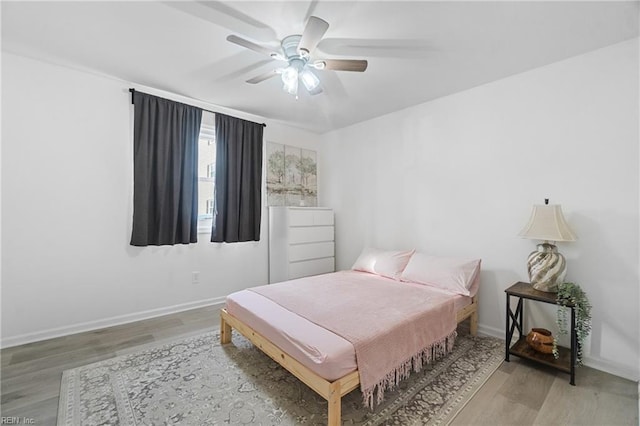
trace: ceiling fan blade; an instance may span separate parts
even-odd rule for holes
[[[240,33],[250,37],[255,40],[273,40],[277,38],[275,30],[263,23],[219,1],[161,1],[161,3],[198,18],[226,28],[233,32]]]
[[[366,60],[333,59],[325,59],[314,62],[316,68],[339,71],[363,72],[367,69],[368,63]],[[322,68],[322,62],[325,65]]]
[[[267,65],[272,64],[272,60],[268,58],[246,65],[247,59],[246,55],[253,55],[248,52],[243,52],[235,57],[228,58],[217,62],[212,65],[211,69],[208,69],[207,78],[213,78],[219,82],[231,81],[236,79],[240,76],[255,72],[262,69]]]
[[[278,52],[272,49],[259,45],[248,40],[242,38],[235,35],[229,35],[226,39],[230,42],[254,51],[271,57],[275,59],[279,59],[282,55]]]
[[[338,55],[351,56],[349,55],[372,57],[401,58],[414,59],[418,57],[422,57],[432,52],[437,50],[432,44],[425,40],[419,39],[404,39],[400,40],[384,39],[367,39],[345,38],[325,38],[319,43],[318,48],[324,53],[330,55]]]
[[[266,80],[275,76],[279,74],[278,70],[271,70],[269,71],[264,73],[250,79],[245,82],[252,84],[256,84]]]
[[[305,15],[305,20],[309,21],[307,20],[313,15],[318,4],[319,0],[312,0],[309,5],[307,9],[307,11]]]
[[[329,27],[329,23],[315,16],[310,16],[299,43],[298,51],[308,56],[313,51],[324,35]]]

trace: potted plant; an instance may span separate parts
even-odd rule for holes
[[[591,330],[591,309],[592,307],[586,294],[579,285],[571,282],[566,282],[558,285],[557,301],[558,305],[557,315],[558,335],[559,336],[568,334],[569,324],[566,305],[575,305],[575,322],[576,334],[578,342],[577,361],[577,365],[583,365],[583,348],[585,341]],[[553,345],[553,354],[556,359],[559,355],[557,345],[557,338],[554,338]]]

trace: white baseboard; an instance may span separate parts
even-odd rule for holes
[[[586,366],[617,376],[636,382],[640,381],[640,372],[636,369],[631,368],[628,366],[622,365],[597,357],[585,356],[583,360]]]
[[[191,302],[139,312],[75,324],[21,335],[2,338],[0,345],[1,348],[6,348],[48,339],[70,335],[133,322],[189,310],[202,307],[219,305],[221,308],[224,303],[226,297],[218,297]]]
[[[481,335],[498,338],[504,340],[505,338],[505,330],[487,326],[479,323],[478,328],[478,333]],[[518,335],[517,330],[514,334],[514,335]]]

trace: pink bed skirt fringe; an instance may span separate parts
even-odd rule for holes
[[[363,404],[371,409],[376,405],[381,403],[384,398],[384,394],[386,390],[392,390],[403,380],[409,377],[412,371],[419,372],[423,366],[441,358],[452,351],[458,332],[454,331],[442,339],[426,347],[399,365],[385,376],[384,378],[374,385],[367,389],[363,390]],[[376,398],[374,403],[374,393]]]

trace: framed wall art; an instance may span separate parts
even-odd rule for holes
[[[317,156],[315,151],[300,148],[271,142],[267,142],[266,158],[267,176],[267,205],[272,206],[302,206],[313,207],[317,206]]]

